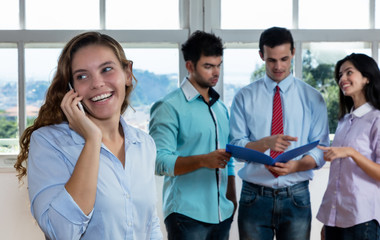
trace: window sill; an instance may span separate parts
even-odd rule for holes
[[[17,155],[15,154],[0,154],[0,172],[7,172],[14,171],[14,165],[16,161],[17,157]]]

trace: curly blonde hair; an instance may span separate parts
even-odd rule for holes
[[[64,96],[67,92],[67,87],[69,82],[73,82],[71,66],[74,54],[81,48],[91,45],[99,45],[108,47],[112,50],[124,69],[128,69],[132,62],[126,58],[123,48],[117,41],[108,35],[97,32],[86,32],[76,36],[67,43],[62,51],[58,61],[57,69],[52,82],[47,91],[45,102],[40,108],[39,113],[32,126],[28,127],[23,133],[20,139],[20,152],[17,157],[17,160],[14,166],[18,173],[17,176],[20,182],[27,173],[26,164],[28,159],[30,140],[32,132],[44,126],[58,124],[68,120],[60,107],[61,102]],[[121,113],[124,113],[129,105],[129,98],[135,84],[130,87],[126,86],[126,92],[124,101],[121,107]],[[132,72],[130,73],[136,84],[137,81]]]

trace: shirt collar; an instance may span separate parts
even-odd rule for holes
[[[196,89],[190,82],[188,78],[186,77],[181,84],[181,88],[183,93],[184,93],[185,97],[188,102],[192,101],[200,96],[200,94]],[[211,86],[209,89],[209,96],[211,97],[212,101],[210,101],[210,106],[218,100],[220,96]]]
[[[357,117],[359,118],[363,116],[371,111],[375,109],[370,103],[367,102],[358,108],[354,110],[353,109],[352,107],[351,112],[351,113],[353,117]]]
[[[120,118],[120,123],[122,126],[124,132],[125,140],[133,143],[140,142],[142,142],[142,138],[139,136],[138,136],[136,131],[132,131],[130,130],[131,126],[128,125],[122,116]],[[74,142],[77,144],[84,144],[85,142],[84,138],[76,132],[74,130],[70,129],[71,134]]]
[[[273,80],[266,74],[265,73],[264,82],[266,87],[269,92],[272,92],[274,88],[278,85],[280,89],[282,92],[286,92],[289,88],[290,86],[294,81],[294,76],[291,74],[290,74],[284,79],[277,84],[274,80]]]

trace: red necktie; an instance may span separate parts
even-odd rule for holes
[[[280,93],[280,89],[277,85],[276,87],[276,91],[273,100],[273,109],[272,122],[272,126],[271,135],[283,134],[283,117],[281,100]],[[279,152],[270,150],[270,155],[273,159],[275,158],[283,152]],[[275,177],[278,177],[277,173],[271,172]]]

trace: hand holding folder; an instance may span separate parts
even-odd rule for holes
[[[280,162],[284,163],[288,161],[309,151],[318,145],[319,140],[313,142],[293,149],[285,152],[280,155],[274,159],[264,153],[251,149],[234,145],[228,144],[226,146],[226,152],[231,153],[233,157],[245,160],[249,162],[253,162],[260,163],[273,166],[276,162]]]

